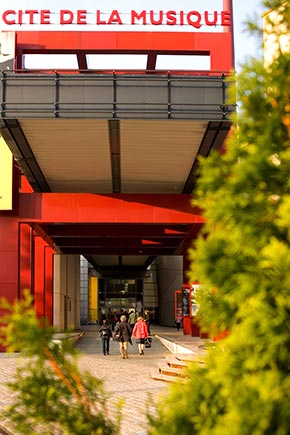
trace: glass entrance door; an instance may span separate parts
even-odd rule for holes
[[[133,309],[136,309],[137,304],[143,303],[143,279],[122,279],[100,278],[99,295],[99,309],[103,315],[107,315],[109,313],[119,313],[123,311],[129,312]]]

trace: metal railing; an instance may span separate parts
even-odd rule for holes
[[[215,76],[207,75],[160,73],[104,73],[63,73],[55,72],[39,73],[35,72],[17,73],[17,71],[6,70],[1,73],[1,118],[49,117],[61,118],[112,118],[117,119],[147,118],[162,119],[166,118],[183,119],[196,119],[217,120],[228,119],[231,112],[235,111],[235,105],[226,105],[227,97],[227,91],[231,80],[224,74]]]

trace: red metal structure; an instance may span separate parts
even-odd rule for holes
[[[230,32],[218,34],[200,34],[196,35],[190,34],[182,34],[170,33],[165,37],[163,33],[145,35],[137,32],[130,32],[123,35],[116,32],[106,33],[83,32],[79,35],[73,32],[63,32],[60,34],[57,32],[22,32],[17,35],[17,48],[16,53],[17,59],[16,68],[20,71],[23,67],[23,55],[28,54],[77,54],[79,70],[88,70],[85,54],[102,54],[106,53],[115,54],[126,54],[131,53],[148,55],[147,66],[146,70],[150,71],[155,70],[157,55],[165,54],[178,55],[211,55],[211,71],[229,71],[233,68],[232,58],[232,35]],[[223,47],[231,47],[230,49],[225,51]]]
[[[117,255],[122,266],[121,256],[145,256],[144,268],[158,255],[183,255],[186,269],[188,247],[204,222],[200,212],[191,208],[190,201],[194,184],[198,155],[208,155],[211,149],[221,149],[231,126],[230,111],[225,103],[225,78],[234,67],[234,62],[231,0],[225,0],[222,7],[227,14],[227,26],[220,32],[163,32],[37,31],[15,31],[14,72],[4,71],[2,83],[2,109],[1,132],[15,158],[13,211],[0,211],[0,294],[11,300],[18,298],[23,287],[32,289],[38,314],[47,317],[53,324],[53,253],[86,255],[94,264],[94,255]],[[169,111],[171,91],[166,88],[165,110],[156,115],[155,86],[161,78],[169,83],[163,71],[156,71],[156,58],[162,54],[183,55],[210,55],[211,65],[210,71],[171,71],[177,79],[190,76],[190,88],[205,85],[197,101],[202,100],[204,107],[191,109],[188,103],[181,110]],[[59,78],[68,79],[72,88],[81,76],[83,89],[87,89],[88,80],[113,79],[109,84],[113,107],[112,116],[92,111],[93,115],[84,115],[72,95],[68,93],[68,100],[62,100],[63,84],[57,85]],[[145,71],[126,71],[128,82],[119,85],[116,102],[116,80],[111,71],[98,71],[97,76],[88,68],[86,55],[94,53],[121,54],[147,54],[147,67]],[[51,108],[41,114],[43,100],[48,84],[42,85],[51,72],[29,74],[23,63],[23,55],[42,54],[76,54],[79,71],[56,71],[55,88],[46,96]],[[106,176],[112,179],[112,189],[91,187],[86,177],[94,147],[83,149],[83,144],[89,145],[89,130],[94,141],[103,134],[111,164],[109,175],[101,175],[99,186]],[[137,104],[129,91],[130,85],[141,73],[142,77],[137,87],[142,89],[148,79],[153,90],[151,99],[139,117],[130,112],[120,111],[124,99]],[[222,99],[215,113],[210,110],[212,83],[206,92],[209,78],[216,79]],[[65,163],[74,164],[69,159],[75,136],[80,132],[79,146],[74,148],[78,166],[66,168]],[[162,158],[157,162],[146,158],[158,149],[162,150]],[[159,169],[158,183],[150,180],[158,178],[148,170],[156,164]],[[187,150],[195,135],[199,135],[192,153]],[[170,183],[181,170],[180,179],[174,188]],[[35,100],[33,90],[25,91],[29,79],[35,88]],[[51,149],[53,148],[54,166],[48,167]],[[137,143],[141,146],[139,152],[131,159]],[[29,181],[26,186],[20,181],[23,174]],[[96,166],[105,154],[100,152],[96,160]],[[56,140],[55,131],[60,139],[60,145],[54,146]],[[174,137],[176,145],[165,146]],[[44,94],[36,94],[40,86]],[[60,152],[68,146],[65,156]],[[138,181],[132,188],[132,178]],[[83,154],[88,155],[82,164]],[[172,164],[168,159],[172,152]],[[144,95],[150,91],[145,87]],[[146,137],[152,130],[154,135]],[[64,106],[69,108],[64,114]],[[97,124],[99,131],[93,130]]]

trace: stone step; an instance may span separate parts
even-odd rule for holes
[[[184,382],[185,378],[178,376],[167,375],[162,373],[160,373],[157,371],[152,371],[151,374],[151,378],[158,381],[168,382],[169,383]]]
[[[186,363],[188,364],[193,361],[196,360],[197,356],[197,354],[196,353],[188,354],[187,353],[183,354],[179,353],[180,354],[175,354],[175,358],[179,361],[181,361],[186,364]]]
[[[175,356],[176,360],[188,365],[189,364],[194,361],[198,363],[200,365],[204,365],[205,363],[205,354],[202,352],[203,353],[185,354],[176,354]]]
[[[179,381],[184,382],[188,376],[187,370],[186,370],[191,362],[196,362],[200,366],[204,366],[204,354],[196,353],[186,354],[188,353],[183,354],[167,355],[164,360],[158,362],[158,371],[152,371],[151,376],[154,380],[158,380],[166,382],[177,382]]]
[[[158,362],[158,367],[159,373],[166,375],[173,376],[184,377],[188,377],[185,368],[179,368],[173,367],[167,364],[166,362],[162,361],[160,362]]]
[[[186,369],[188,366],[188,362],[186,362],[180,359],[178,359],[174,356],[173,355],[170,355],[166,356],[166,361],[169,366],[173,368],[182,369]]]

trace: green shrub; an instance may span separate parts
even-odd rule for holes
[[[18,434],[24,434],[31,435],[35,434],[104,435],[119,435],[121,413],[120,404],[116,404],[116,411],[113,417],[109,415],[107,405],[109,398],[103,387],[102,381],[94,377],[88,372],[80,372],[77,363],[78,355],[70,339],[63,339],[61,345],[53,340],[54,329],[46,325],[44,321],[38,319],[32,305],[32,297],[27,290],[23,299],[12,304],[2,299],[0,305],[7,313],[3,320],[6,326],[2,326],[1,331],[2,343],[11,351],[20,351],[23,361],[18,369],[14,380],[7,385],[15,392],[15,398],[12,405],[6,411],[7,418],[14,423]]]

